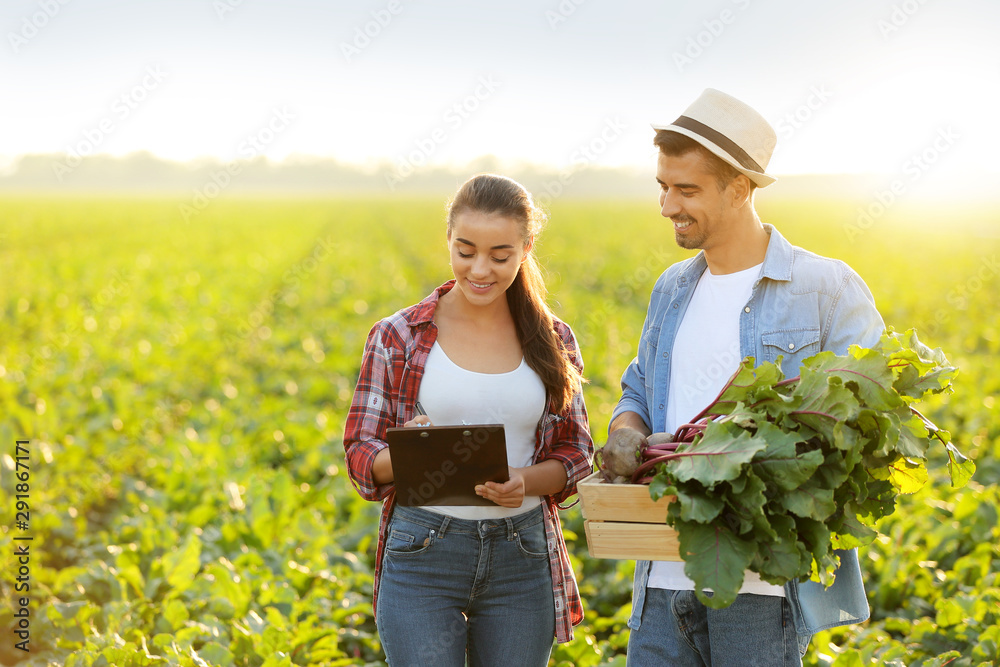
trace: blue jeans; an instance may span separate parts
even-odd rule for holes
[[[417,507],[396,506],[390,522],[377,605],[376,623],[389,666],[462,667],[468,658],[469,667],[502,666],[545,667],[554,641],[554,604],[541,506],[514,517],[476,521],[452,518]]]
[[[682,667],[799,667],[809,639],[796,634],[788,601],[782,597],[747,594],[738,595],[736,601],[726,609],[710,609],[697,600],[694,592],[647,588],[640,628],[631,630],[627,654],[628,667],[665,666]]]

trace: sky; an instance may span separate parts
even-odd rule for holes
[[[508,0],[504,2],[409,0],[318,1],[306,0],[6,0],[0,6],[0,164],[11,165],[18,155],[50,152],[126,154],[144,150],[169,159],[323,156],[365,166],[390,163],[400,175],[430,165],[460,164],[490,153],[506,163],[528,162],[560,167],[592,165],[646,167],[655,161],[650,122],[674,119],[708,86],[747,101],[775,126],[779,143],[767,171],[777,174],[876,172],[920,181],[920,189],[990,183],[998,174],[1000,87],[1000,2],[993,0],[844,0],[835,3],[782,0],[712,0],[701,2],[622,0]]]

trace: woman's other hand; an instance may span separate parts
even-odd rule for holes
[[[509,479],[506,483],[488,482],[476,486],[475,490],[478,495],[501,506],[511,508],[517,508],[522,505],[525,495],[525,481],[520,469],[509,467]]]

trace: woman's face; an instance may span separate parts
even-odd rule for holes
[[[530,244],[526,247],[521,235],[521,226],[517,220],[499,215],[467,210],[456,215],[448,238],[452,268],[460,294],[473,306],[488,306],[504,295],[516,277],[522,263],[530,249]]]

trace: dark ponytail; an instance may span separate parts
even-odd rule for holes
[[[552,403],[552,412],[561,413],[569,407],[582,379],[553,325],[553,315],[546,302],[547,293],[541,271],[533,252],[529,252],[521,266],[513,283],[505,293],[526,362],[540,376]],[[531,196],[523,186],[509,178],[491,174],[481,174],[471,178],[463,184],[448,207],[448,229],[450,234],[456,215],[464,211],[474,211],[486,214],[497,214],[517,221],[521,225],[523,242],[527,245],[540,232],[546,220],[544,212],[534,204]]]

